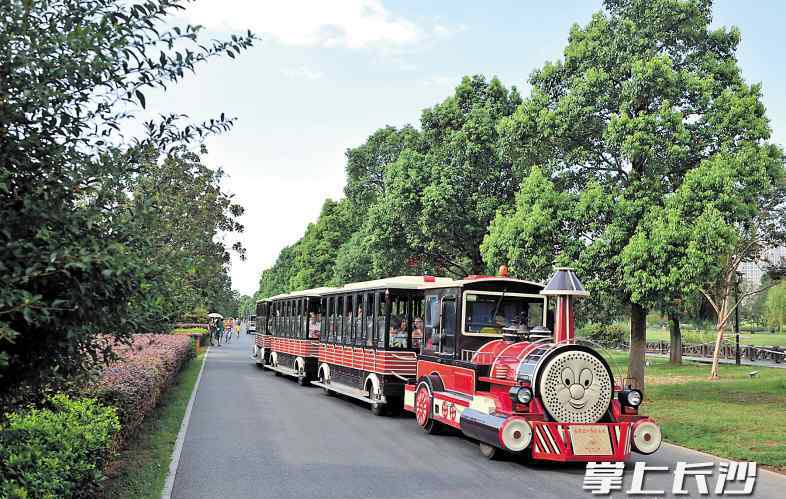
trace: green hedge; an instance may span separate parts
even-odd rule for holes
[[[182,367],[195,355],[190,336],[183,335],[152,334],[142,334],[133,336],[133,344],[126,346],[115,345],[114,351],[120,357],[118,361],[106,367],[89,393],[102,403],[115,407],[123,428],[115,440],[121,447],[138,429],[146,415],[150,413],[157,404],[161,396],[175,380]]]
[[[90,497],[94,495],[103,476],[102,472],[112,453],[115,435],[121,428],[115,409],[100,404],[92,398],[72,399],[62,394],[51,397],[48,401],[48,407],[7,414],[5,422],[0,428],[0,498],[53,498]]]
[[[615,348],[620,346],[627,340],[628,334],[626,330],[618,325],[607,325],[603,324],[589,323],[582,327],[577,333],[577,335],[590,340],[603,346],[609,348]]]

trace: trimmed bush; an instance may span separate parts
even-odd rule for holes
[[[60,498],[93,496],[103,476],[102,470],[112,455],[113,439],[120,429],[119,419],[114,409],[103,405],[92,399],[71,399],[62,393],[48,399],[48,407],[6,414],[6,421],[0,428],[0,498]]]
[[[618,325],[610,325],[593,323],[589,323],[578,331],[578,335],[608,348],[615,348],[625,343],[627,336],[625,329]]]
[[[112,348],[120,356],[120,360],[105,368],[98,380],[91,390],[92,394],[100,401],[114,407],[120,419],[122,429],[116,439],[118,445],[122,445],[140,425],[145,417],[157,404],[161,396],[174,381],[177,374],[186,362],[194,356],[194,350],[190,337],[186,335],[145,334],[134,336],[132,346],[116,345]]]

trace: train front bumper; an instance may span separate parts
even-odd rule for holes
[[[463,433],[482,442],[510,451],[519,452],[529,449],[534,459],[564,462],[615,461],[625,461],[634,450],[644,454],[650,454],[659,448],[661,441],[660,428],[650,418],[610,423],[560,423],[528,420],[519,415],[507,417],[483,413],[468,408],[461,415],[461,429]]]

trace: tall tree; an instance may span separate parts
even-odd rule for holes
[[[629,307],[631,318],[631,348],[629,375],[643,385],[647,308],[653,304],[633,297],[635,287],[623,271],[623,253],[641,222],[651,210],[662,207],[666,199],[681,185],[686,174],[725,148],[734,148],[768,139],[770,134],[758,86],[745,85],[735,55],[740,36],[738,29],[711,29],[711,2],[707,0],[605,0],[603,12],[596,13],[587,25],[572,27],[563,60],[548,64],[531,74],[532,93],[512,116],[501,124],[502,147],[506,156],[518,167],[540,163],[559,190],[581,193],[574,216],[577,226],[565,231],[582,242],[573,254],[563,254],[564,259],[574,262],[592,290],[612,294]],[[675,297],[659,296],[659,303]]]
[[[298,243],[294,258],[291,278],[288,287],[292,290],[299,290],[327,285],[333,279],[335,262],[340,247],[349,240],[354,230],[352,206],[346,199],[337,202],[327,199],[324,204],[318,220],[314,223],[309,224],[303,237]]]
[[[252,34],[199,44],[198,26],[172,26],[171,15],[183,9],[181,1],[66,0],[62,1],[7,0],[0,3],[0,159],[0,268],[4,281],[0,293],[0,411],[58,386],[111,353],[97,348],[97,334],[110,332],[122,338],[134,330],[136,322],[128,302],[143,291],[144,263],[124,244],[138,235],[130,227],[116,224],[118,202],[127,194],[122,188],[137,172],[149,148],[165,152],[175,145],[229,128],[231,121],[221,118],[191,126],[179,115],[170,115],[144,125],[146,136],[132,141],[117,132],[139,106],[145,107],[145,89],[171,85],[211,57],[226,54],[233,57],[253,42]],[[98,351],[105,355],[85,355]]]
[[[346,172],[347,182],[344,190],[346,196],[351,202],[355,211],[362,215],[385,191],[385,172],[388,166],[397,160],[401,152],[405,149],[420,150],[422,141],[419,132],[409,124],[399,129],[391,126],[387,126],[376,131],[368,138],[364,144],[346,151]]]
[[[136,236],[125,244],[144,263],[145,275],[141,282],[147,291],[135,297],[129,302],[138,313],[134,315],[140,326],[153,330],[163,329],[162,325],[171,322],[196,309],[206,307],[222,313],[231,311],[234,302],[229,275],[230,252],[233,248],[244,259],[244,250],[238,241],[232,244],[225,241],[231,234],[242,232],[244,227],[237,220],[244,212],[222,188],[223,171],[210,169],[202,163],[200,155],[181,147],[174,150],[164,157],[151,156],[141,164],[138,174],[131,178],[128,186],[129,196],[120,200],[115,225],[128,227]]]
[[[421,118],[422,150],[405,149],[397,161],[385,170],[385,190],[369,214],[375,221],[369,228],[371,232],[370,242],[375,253],[382,254],[394,247],[401,264],[413,259],[425,261],[427,267],[444,269],[456,276],[482,272],[483,266],[479,246],[497,209],[513,200],[517,185],[511,163],[501,160],[497,148],[498,139],[497,126],[500,119],[510,115],[521,101],[515,88],[508,90],[495,78],[488,81],[482,76],[464,77],[453,95],[441,103],[424,111]]]
[[[667,199],[664,208],[650,210],[624,252],[625,272],[633,286],[633,299],[660,290],[682,289],[686,292],[701,292],[716,313],[716,336],[711,379],[718,378],[719,353],[725,330],[740,303],[747,297],[766,290],[758,287],[740,295],[734,290],[738,283],[738,268],[743,261],[759,261],[765,251],[786,241],[786,189],[782,150],[767,143],[741,145],[725,145],[723,150],[688,173],[678,191]]]

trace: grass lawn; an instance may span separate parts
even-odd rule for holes
[[[713,382],[707,381],[710,368],[709,364],[687,363],[678,367],[671,367],[665,359],[647,358],[651,365],[646,368],[646,390],[642,413],[650,415],[661,424],[665,441],[736,460],[755,461],[786,473],[786,370],[773,368],[757,368],[720,365],[720,381]],[[627,362],[627,353],[614,353],[614,361],[624,366]],[[748,372],[759,370],[759,378],[749,378]]]
[[[145,419],[137,438],[129,442],[128,449],[119,455],[116,469],[111,473],[113,476],[105,488],[104,498],[150,498],[160,499],[169,468],[172,453],[187,405],[204,359],[204,352],[188,364],[179,375],[175,385],[164,395],[160,404]]]
[[[762,332],[753,333],[741,331],[740,336],[740,344],[766,347],[775,346],[786,347],[786,334]],[[706,343],[714,341],[714,331],[699,331],[694,329],[682,328],[683,339],[683,343]],[[670,338],[668,329],[652,327],[648,327],[647,332],[647,341],[664,341],[669,342]],[[733,332],[727,332],[724,336],[727,341],[734,342],[734,336]]]

